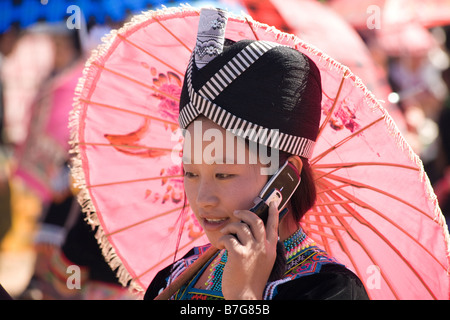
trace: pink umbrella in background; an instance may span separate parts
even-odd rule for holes
[[[395,57],[402,56],[426,56],[429,51],[438,48],[438,43],[429,30],[428,30],[420,24],[416,22],[406,22],[404,23],[385,24],[382,28],[376,30],[377,43],[387,55]]]
[[[428,28],[437,26],[450,25],[450,0],[429,0],[427,1],[415,1],[416,5],[416,11],[415,19],[418,19],[421,24]]]
[[[376,97],[385,102],[385,108],[389,111],[399,127],[404,131],[405,127],[403,116],[396,105],[389,102],[388,97],[392,90],[388,83],[386,70],[381,66],[375,63],[368,48],[359,35],[347,22],[331,9],[315,0],[265,0],[261,1],[249,0],[241,0],[247,7],[252,17],[259,21],[263,21],[289,33],[293,33],[303,40],[315,46],[351,69],[356,76],[360,77],[370,91],[374,93]]]
[[[90,223],[98,228],[97,238],[107,260],[117,272],[120,281],[138,290],[145,290],[158,271],[173,262],[175,249],[178,243],[178,258],[195,245],[204,244],[206,240],[189,207],[185,208],[185,215],[180,214],[183,208],[183,178],[180,165],[181,136],[177,133],[178,101],[185,69],[195,43],[200,11],[192,8],[168,8],[163,10],[145,12],[120,29],[111,33],[103,45],[91,56],[78,87],[77,97],[71,117],[73,163],[72,174],[80,190],[79,199]],[[387,112],[350,69],[339,63],[322,51],[293,35],[286,34],[246,17],[232,16],[227,23],[226,37],[232,40],[255,39],[277,42],[294,48],[308,55],[317,65],[321,72],[323,97],[320,133],[311,162],[318,189],[318,201],[302,222],[305,231],[320,245],[359,276],[372,299],[449,299],[449,236],[447,227],[420,160],[405,141]]]
[[[450,24],[450,1],[446,0],[432,0],[428,1],[408,0],[378,0],[374,1],[366,0],[355,1],[343,0],[332,0],[327,3],[329,7],[339,14],[351,25],[355,28],[361,31],[374,31],[380,44],[388,55],[392,56],[407,55],[419,55],[432,49],[438,47],[436,41],[427,28]]]
[[[360,0],[356,1],[348,0],[328,0],[325,4],[337,13],[346,21],[352,26],[356,29],[367,29],[370,16],[376,14],[381,13],[385,3],[388,0]]]
[[[383,9],[383,14],[387,24],[399,24],[411,22],[414,22],[419,24],[426,28],[429,28],[446,25],[450,24],[450,0],[428,0],[424,1],[416,0],[386,0]]]
[[[450,24],[450,0],[360,0],[356,1],[348,0],[329,0],[325,3],[340,15],[350,24],[357,29],[364,29],[368,28],[368,20],[378,14],[389,16],[389,23],[395,23],[416,22],[427,28],[446,25]]]

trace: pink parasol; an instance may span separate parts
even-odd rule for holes
[[[193,246],[207,241],[188,207],[186,215],[180,215],[184,200],[183,183],[180,164],[181,135],[177,134],[178,100],[185,68],[194,45],[200,10],[189,8],[171,8],[143,13],[119,30],[111,33],[107,40],[89,60],[79,84],[78,96],[71,117],[73,164],[72,173],[80,189],[79,199],[91,225],[98,226],[97,238],[111,267],[117,270],[120,280],[144,291],[157,272],[173,261],[176,245],[179,240],[178,258]],[[286,34],[246,17],[230,16],[225,35],[231,40],[254,39],[272,41],[295,48],[313,59],[321,71],[323,93],[322,120],[319,138],[311,161],[318,188],[318,202],[306,216],[302,224],[305,230],[315,241],[359,276],[372,299],[449,299],[449,239],[448,230],[421,162],[402,137],[392,119],[359,79],[349,69],[295,36]],[[178,221],[184,228],[179,239]]]

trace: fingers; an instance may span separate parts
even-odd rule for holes
[[[244,222],[233,222],[235,223],[231,223],[224,227],[221,231],[224,235],[230,235],[239,241],[239,243],[245,246],[251,241],[255,240],[254,236],[251,230],[249,225],[248,225]]]
[[[278,234],[279,218],[279,214],[278,209],[274,202],[271,202],[269,206],[269,213],[267,222],[266,227],[266,236],[267,240],[271,243],[276,243],[278,240]]]
[[[262,220],[254,213],[250,211],[246,210],[238,210],[234,212],[234,215],[238,218],[249,227],[252,234],[255,240],[259,242],[265,240],[266,238],[266,232],[264,224]]]
[[[272,244],[276,244],[278,240],[278,233],[279,213],[277,207],[274,202],[271,202],[269,206],[269,212],[266,227],[263,222],[257,215],[250,211],[246,210],[235,210],[234,215],[241,220],[239,222],[234,222],[227,225],[220,231],[225,235],[219,239],[224,247],[229,248],[238,246],[240,245],[245,246],[249,245],[252,241],[261,242],[267,241]]]
[[[257,215],[250,211],[246,210],[238,210],[234,212],[235,216],[239,218],[243,222],[248,225],[253,236],[256,241],[260,241],[267,240],[272,243],[276,243],[278,240],[278,236],[279,214],[278,209],[275,203],[271,202],[269,206],[269,212],[266,227],[263,222]]]
[[[235,235],[229,234],[225,234],[225,235],[219,238],[218,241],[218,248],[220,249],[224,248],[224,249],[228,250],[229,254],[231,254],[234,252],[238,252],[242,246],[242,245],[239,241]]]

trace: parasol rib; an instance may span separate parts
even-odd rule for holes
[[[331,213],[330,212],[314,211],[314,208],[307,212],[308,215],[317,216],[326,216],[324,215],[336,216],[338,215],[344,217],[352,217],[352,215],[348,213],[335,212]],[[332,189],[331,187],[330,189]]]
[[[336,225],[331,223],[327,223],[321,222],[317,220],[311,220],[306,218],[305,220],[304,218],[304,222],[309,223],[309,224],[318,226],[325,227],[332,229],[343,230],[345,231],[346,230],[344,227]]]
[[[132,78],[121,73],[108,68],[104,66],[98,64],[94,62],[92,65],[121,77],[144,87],[154,91],[163,96],[174,101],[179,102],[179,98],[169,94],[154,87]]]
[[[351,213],[356,220],[367,227],[371,230],[391,248],[412,272],[418,279],[433,298],[433,299],[437,299],[433,293],[422,278],[401,253],[387,238],[376,229],[365,219],[355,210],[347,204],[343,204],[342,207],[350,213]],[[340,218],[337,218],[340,220],[344,227],[349,228],[347,230],[352,237],[357,237],[353,239],[361,246],[361,248],[368,254],[369,254],[367,250],[357,235],[356,235],[346,221]],[[410,235],[405,232],[405,231],[392,221],[379,212],[375,211],[378,215],[384,218],[392,224],[401,230],[426,251],[432,257],[436,260],[436,258],[425,248]],[[363,202],[357,199],[341,189],[340,190],[336,190],[336,192],[349,199],[353,201],[357,205],[364,207]],[[334,198],[340,198],[334,192],[329,192],[329,195]],[[321,179],[320,183],[327,184],[331,183]]]
[[[358,275],[358,277],[362,279],[361,274],[349,250],[345,244],[343,240],[342,235],[338,233],[335,229],[330,229],[333,233],[334,237],[338,242],[338,243],[342,250],[347,256],[352,264],[355,271]],[[328,223],[328,224],[332,224],[333,222],[331,219],[332,215],[325,215],[323,216]],[[325,199],[325,201],[329,202],[328,196],[324,194],[319,196],[319,199]],[[328,208],[331,212],[332,213],[336,212],[337,214],[337,209],[333,206],[328,206]]]
[[[343,85],[347,75],[348,71],[346,69],[345,71],[340,82],[339,87],[336,96],[332,105],[328,112],[328,113],[325,119],[319,129],[318,135],[316,140],[318,140],[326,126],[333,113],[335,108],[337,104],[338,99],[341,93]]]
[[[326,189],[320,190],[317,191],[317,194],[319,194],[330,191],[338,189],[344,188],[351,185],[347,184],[340,184],[342,185],[331,187]],[[314,182],[316,180],[315,178]]]
[[[434,219],[427,215],[427,213],[419,208],[396,196],[392,194],[377,188],[373,187],[369,185],[365,184],[352,180],[351,180],[331,174],[329,174],[326,178],[328,179],[340,182],[346,184],[346,185],[358,188],[367,189],[378,193],[388,197],[392,199],[402,203],[406,205],[420,213],[429,219],[434,220]],[[374,208],[367,204],[366,204],[370,209],[375,210]],[[325,178],[322,178],[321,180],[324,180]],[[320,174],[320,171],[316,171],[319,172]]]
[[[382,166],[402,168],[411,170],[416,171],[420,171],[419,168],[410,166],[392,163],[374,162],[357,162],[353,163],[333,164],[314,164],[313,168],[317,175],[318,169],[334,168],[332,170],[320,176],[314,178],[315,181],[323,178],[341,169],[347,169],[356,167],[367,166]],[[348,183],[347,186],[351,186]]]
[[[336,190],[336,192],[340,194],[344,197],[348,199],[353,203],[361,207],[368,209],[376,214],[391,224],[407,236],[419,246],[426,252],[445,270],[447,269],[431,252],[416,239],[400,226],[382,213],[363,201],[353,196],[347,192],[343,190]],[[360,215],[357,216],[362,218],[368,224],[364,224],[373,230],[371,225]],[[331,182],[327,182],[326,180],[322,180],[322,182],[327,184],[331,184]],[[416,209],[420,212],[422,210]],[[357,220],[361,223],[364,222]]]
[[[155,21],[164,29],[175,39],[184,47],[191,53],[192,51],[186,44],[171,31],[155,17],[153,17],[151,18]]]
[[[376,260],[363,244],[357,235],[347,222],[341,217],[338,216],[336,217],[340,224],[344,227],[351,238],[362,248],[374,265],[379,265]],[[355,268],[355,270],[360,278],[363,279],[360,272],[357,268],[352,256],[349,252],[348,248],[345,245],[345,251],[343,246],[345,244],[340,235],[336,235],[340,239],[339,243]],[[381,269],[380,268],[380,273],[383,278],[390,289],[396,298],[398,300],[398,296],[395,291],[390,282]],[[340,199],[340,197],[336,195],[331,191],[328,195],[322,194],[321,197],[322,198],[326,197],[327,201],[329,196],[334,199]],[[332,212],[337,211],[333,204],[328,207]],[[327,217],[325,218],[328,220],[331,218]]]
[[[324,227],[319,225],[318,227],[319,229],[323,234],[319,234],[321,237],[321,243],[325,249],[328,253],[332,254],[330,244],[329,246],[328,237],[327,239],[328,235],[325,232]],[[309,223],[309,218],[312,216],[308,216],[308,219],[307,221],[306,216],[303,220],[306,224],[306,229],[310,231],[310,233],[313,233],[315,230],[310,226],[314,224],[315,223]],[[320,220],[320,216],[314,216],[315,222],[317,222]],[[320,208],[320,210],[325,212],[325,208]]]
[[[183,150],[179,149],[181,150],[162,148],[150,147],[139,145],[127,145],[111,144],[103,143],[83,142],[79,142],[78,145],[95,146],[113,147],[118,148],[119,148],[140,149],[152,151],[161,151],[169,153],[174,152],[179,152]]]
[[[182,72],[178,70],[174,67],[161,59],[152,54],[143,48],[139,46],[135,43],[126,38],[120,34],[117,34],[118,37],[122,40],[133,46],[139,50],[140,50],[152,58],[163,64],[169,68],[170,69],[182,76],[184,76],[184,72]]]
[[[175,175],[171,176],[165,176],[153,177],[137,179],[128,180],[112,182],[100,184],[90,185],[86,185],[86,188],[94,188],[108,186],[114,185],[125,184],[131,183],[148,181],[162,179],[182,178],[183,178],[183,175]]]
[[[109,237],[118,233],[128,230],[132,228],[161,217],[163,217],[176,211],[182,210],[183,206],[180,207],[177,207],[173,209],[169,210],[159,214],[143,220],[137,222],[127,226],[121,228],[116,230],[109,233],[105,233],[105,237]]]
[[[323,158],[328,154],[337,149],[352,139],[360,134],[364,131],[372,127],[372,126],[385,119],[385,118],[384,114],[383,116],[375,120],[371,123],[367,125],[359,130],[353,133],[337,143],[333,146],[312,159],[311,160],[311,165],[313,165]]]
[[[335,172],[339,170],[341,168],[336,168],[319,176],[317,175],[318,171],[315,171],[314,177],[314,181],[316,181],[322,179]]]
[[[331,229],[332,232],[334,236],[338,241],[338,243],[344,253],[346,254],[359,278],[362,279],[362,277],[361,273],[348,248],[343,240],[342,235],[335,229]],[[333,222],[330,215],[323,216],[328,223],[329,224],[333,224]],[[323,194],[318,197],[321,199],[328,202],[330,200],[327,195]],[[327,208],[332,212],[336,212],[337,210],[334,205],[331,205]],[[344,220],[344,219],[337,217],[337,219],[341,224],[342,225],[341,219]]]
[[[349,200],[335,200],[337,201],[324,202],[320,203],[316,203],[315,206],[319,207],[321,206],[338,205],[340,204],[353,203]]]
[[[178,123],[160,118],[152,116],[147,115],[142,113],[136,112],[123,108],[110,105],[89,100],[83,99],[79,99],[79,101],[88,104],[98,106],[115,110],[131,114],[158,121],[169,124],[178,126]]]
[[[419,168],[411,166],[400,164],[395,163],[379,162],[356,162],[352,163],[340,163],[320,164],[316,164],[312,167],[319,169],[333,168],[337,169],[348,168],[364,166],[381,166],[396,167],[408,169],[416,171],[420,171]]]
[[[259,38],[256,33],[252,25],[248,19],[249,18],[245,17],[245,20],[248,25],[249,25],[250,29],[252,32],[255,38],[255,39],[259,41]]]
[[[324,242],[325,239],[329,239],[337,241],[338,239],[334,236],[324,231],[317,230],[313,228],[310,227],[312,226],[308,226],[308,224],[309,223],[305,222],[307,224],[305,227],[305,232],[309,233],[309,234],[313,233],[321,236],[322,238],[322,242],[325,246],[325,242],[327,241]],[[331,253],[329,250],[329,244],[327,243],[326,244],[328,247],[328,251],[327,249],[325,250],[331,254]]]

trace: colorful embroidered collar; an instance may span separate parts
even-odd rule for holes
[[[282,279],[267,284],[264,293],[264,299],[269,300],[276,296],[277,292],[277,286],[286,282],[305,276],[320,272],[321,266],[330,263],[337,263],[336,260],[328,256],[326,252],[317,247],[315,243],[300,229],[290,237],[283,241],[286,251],[286,256],[287,262],[285,274]],[[172,298],[175,300],[212,300],[223,299],[222,290],[222,277],[223,269],[227,261],[227,254],[226,250],[221,250],[209,260],[207,264],[193,277],[191,281],[182,286]],[[179,261],[174,266],[174,271],[172,275],[175,278],[180,274],[202,254],[211,245],[210,244],[196,248],[194,255]],[[211,272],[206,283],[205,282],[206,289],[199,289],[194,287],[203,272]],[[210,270],[206,271],[207,267]]]

